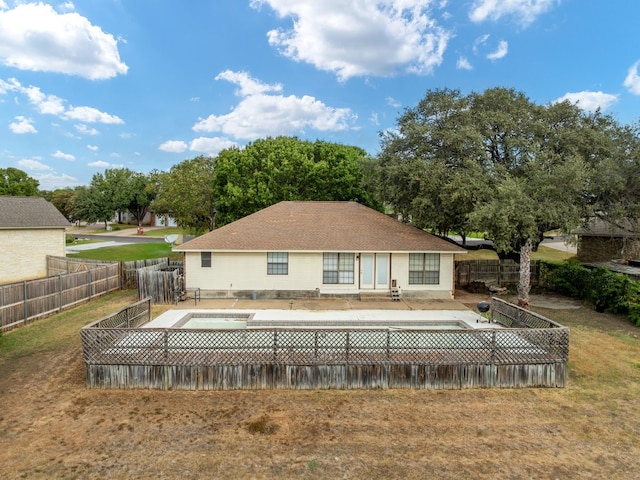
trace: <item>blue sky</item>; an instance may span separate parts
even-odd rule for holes
[[[358,146],[375,155],[379,149],[379,132],[392,128],[405,108],[414,107],[429,89],[452,88],[467,94],[498,86],[522,91],[533,101],[543,105],[566,98],[587,110],[602,109],[623,123],[634,124],[640,120],[640,1],[560,0],[191,0],[179,3],[162,0],[80,0],[56,3],[0,0],[0,167],[17,167],[40,181],[41,190],[88,184],[94,174],[109,168],[128,168],[135,171],[165,170],[196,155],[216,155],[220,150],[269,136],[291,135],[310,140],[318,139]]]

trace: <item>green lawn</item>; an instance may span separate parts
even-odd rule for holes
[[[174,257],[179,259],[183,258],[181,254],[172,254],[170,245],[166,243],[142,243],[138,244],[130,244],[114,247],[108,247],[81,251],[73,254],[66,254],[70,258],[78,258],[109,261],[129,261],[156,258],[165,257]]]

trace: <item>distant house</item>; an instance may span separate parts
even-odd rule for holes
[[[3,256],[3,265],[0,271],[0,283],[9,283],[17,281],[46,276],[46,255],[65,256],[65,229],[71,225],[66,218],[58,211],[54,205],[39,197],[24,197],[0,196],[0,244]]]
[[[199,288],[203,297],[238,297],[285,298],[319,296],[375,294],[389,295],[392,287],[397,287],[406,296],[430,298],[451,298],[454,290],[454,254],[466,252],[462,248],[355,202],[289,202],[276,204],[183,244],[173,250],[185,253],[185,285],[188,290]]]
[[[600,219],[592,218],[587,225],[576,232],[578,238],[577,255],[577,259],[584,263],[595,263],[608,262],[612,260],[640,258],[640,235],[632,228],[630,222],[625,222],[622,226],[615,225]]]

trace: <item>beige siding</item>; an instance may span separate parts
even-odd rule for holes
[[[359,292],[359,268],[356,260],[355,284],[322,285],[323,253],[289,253],[289,275],[267,275],[267,256],[266,252],[231,253],[211,253],[211,268],[201,268],[199,252],[185,252],[185,273],[187,289],[199,288],[203,291],[226,293],[231,296],[237,291],[314,291],[318,289],[321,294],[350,294]],[[440,269],[440,283],[436,285],[408,285],[408,253],[392,253],[391,279],[396,279],[401,290],[410,294],[421,294],[428,293],[435,298],[451,298],[454,287],[453,278],[454,254],[441,254]]]
[[[58,229],[6,230],[0,230],[0,245],[2,249],[4,264],[3,268],[0,272],[0,283],[7,283],[46,276],[46,255],[65,256],[65,234],[64,229]]]

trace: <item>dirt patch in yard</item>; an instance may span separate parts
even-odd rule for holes
[[[88,390],[84,383],[85,372],[77,329],[58,345],[37,345],[29,354],[0,355],[0,478],[84,478],[88,479],[177,478],[181,479],[296,478],[508,479],[635,478],[640,468],[640,345],[634,336],[606,333],[606,324],[617,325],[619,318],[583,310],[544,310],[555,321],[572,323],[572,350],[569,368],[569,387],[562,389],[535,389],[431,391],[404,390],[344,391],[249,391],[199,392],[135,390]],[[55,321],[48,319],[50,329],[62,328]],[[9,340],[12,331],[0,340]]]

